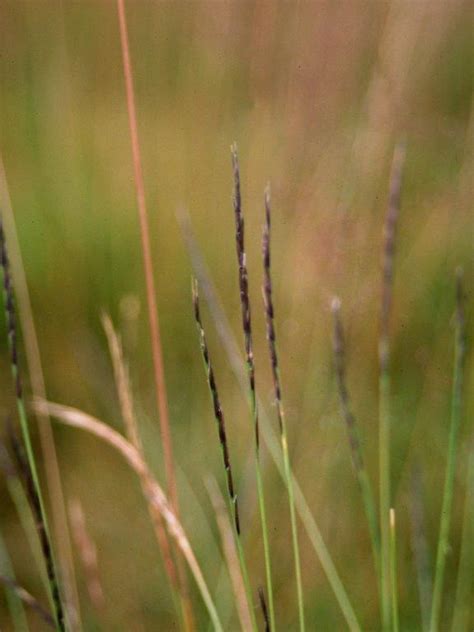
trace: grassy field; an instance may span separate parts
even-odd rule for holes
[[[193,313],[191,275],[203,276],[192,257],[204,260],[229,326],[224,343],[201,281],[201,314],[225,419],[252,600],[250,611],[264,630],[257,590],[266,580],[255,464],[254,434],[246,381],[235,237],[231,143],[238,145],[257,392],[262,426],[272,428],[278,446],[278,417],[266,337],[261,247],[265,186],[272,189],[272,276],[279,363],[291,466],[363,630],[382,631],[380,599],[370,537],[339,400],[333,345],[332,297],[339,296],[345,337],[345,378],[379,518],[379,347],[384,237],[394,150],[402,142],[406,150],[396,235],[390,334],[390,506],[395,509],[399,630],[470,631],[474,626],[474,609],[461,606],[474,594],[473,510],[469,500],[468,465],[473,445],[472,289],[474,284],[473,158],[474,142],[472,3],[468,0],[250,3],[132,1],[126,4],[136,110],[181,520],[225,630],[242,629],[209,489],[211,476],[226,494],[219,442]],[[12,236],[11,204],[36,328],[48,400],[83,410],[126,433],[101,314],[108,313],[121,336],[144,453],[155,478],[167,490],[155,384],[117,5],[111,1],[11,1],[0,4],[0,200],[17,296],[19,359],[28,411],[36,386],[27,364],[28,351],[18,274],[21,264]],[[138,477],[114,450],[91,434],[53,422],[53,431],[70,530],[81,622],[68,621],[72,630],[185,630],[167,574]],[[259,457],[265,500],[277,630],[300,630],[288,494],[267,447],[263,430]],[[440,623],[428,625],[450,434],[456,321],[456,268],[463,267],[466,346],[463,393]],[[349,626],[305,527],[297,517],[306,630],[346,630]],[[48,595],[21,524],[5,475],[0,476],[0,529],[18,582],[48,608]],[[6,443],[8,419],[16,423],[15,391],[11,379],[7,334],[2,310],[0,344],[0,438]],[[30,428],[57,560],[62,569],[64,531],[55,527],[54,497],[38,435],[38,421],[30,411]],[[196,630],[214,629],[192,575],[187,572]],[[14,630],[7,589],[0,592],[0,630]],[[81,514],[96,552],[96,564],[85,565]],[[47,629],[35,613],[27,609],[30,631]],[[239,358],[227,355],[234,336]],[[0,555],[0,576],[11,575]],[[99,596],[89,591],[99,580]]]

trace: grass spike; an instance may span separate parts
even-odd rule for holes
[[[389,514],[391,503],[391,465],[390,461],[391,427],[392,423],[390,405],[391,387],[390,366],[390,341],[389,330],[393,291],[394,262],[397,220],[399,215],[403,166],[405,159],[405,144],[399,143],[395,149],[391,169],[388,206],[384,228],[384,238],[382,258],[382,287],[379,344],[379,505],[381,548],[381,589],[382,627],[384,632],[389,630],[391,622],[390,552],[390,533]]]
[[[224,311],[218,293],[192,229],[188,214],[184,211],[178,215],[183,235],[193,268],[201,287],[216,330],[242,392],[246,392],[248,382],[246,372],[242,365],[237,340]],[[351,632],[360,632],[361,628],[356,613],[330,553],[304,494],[296,478],[292,474],[295,497],[295,505],[298,513],[311,545],[330,585],[342,614]],[[261,401],[257,396],[262,424],[262,436],[281,477],[285,482],[285,474],[279,439]]]
[[[263,292],[265,312],[268,345],[270,357],[275,398],[285,473],[285,482],[288,495],[292,538],[292,542],[296,582],[299,619],[299,626],[301,631],[305,631],[304,598],[302,585],[301,566],[297,523],[294,496],[292,473],[289,456],[285,413],[282,398],[280,373],[277,350],[272,289],[271,266],[271,250],[270,243],[271,221],[270,187],[267,186],[264,196],[265,220],[263,231],[262,244],[263,267],[264,273]]]
[[[248,388],[250,408],[254,430],[255,448],[255,463],[258,501],[263,543],[266,580],[268,597],[268,607],[271,626],[275,631],[275,621],[271,561],[266,513],[266,507],[262,473],[260,461],[260,445],[259,416],[255,380],[255,366],[253,348],[250,302],[248,284],[248,273],[246,259],[244,231],[244,218],[242,210],[240,171],[236,142],[231,147],[231,153],[234,185],[233,192],[233,203],[236,232],[235,231],[240,299],[248,384]]]
[[[19,365],[13,284],[11,276],[3,224],[0,217],[0,262],[3,272],[4,301],[8,341],[10,352],[10,360],[22,437],[26,454],[22,455],[22,447],[12,434],[17,455],[21,458],[21,470],[26,487],[26,491],[36,522],[48,578],[49,595],[54,612],[57,629],[61,631],[65,630],[64,611],[60,594],[44,502],[42,496],[30,434],[23,396],[23,390]]]
[[[212,400],[214,415],[217,425],[225,474],[230,513],[233,520],[236,544],[250,612],[253,630],[257,629],[255,614],[252,605],[252,595],[248,571],[241,539],[241,529],[237,496],[235,490],[232,471],[223,410],[221,405],[209,352],[200,313],[199,293],[197,281],[193,278],[192,285],[192,292],[194,315],[199,337],[201,352],[206,372],[208,385]]]

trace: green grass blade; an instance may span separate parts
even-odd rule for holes
[[[390,526],[390,569],[391,591],[391,601],[392,623],[392,632],[399,632],[398,594],[397,573],[396,533],[396,527],[395,510],[391,507],[389,516]]]
[[[430,628],[430,632],[438,632],[440,625],[441,611],[446,561],[449,545],[449,537],[451,522],[454,491],[454,482],[457,462],[459,429],[461,424],[463,375],[465,351],[465,328],[463,299],[462,274],[458,269],[456,280],[456,317],[455,336],[454,369],[451,405],[451,419],[448,443],[448,451],[440,523],[435,570]]]

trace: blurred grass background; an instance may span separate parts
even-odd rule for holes
[[[183,520],[209,583],[225,605],[230,587],[223,574],[214,517],[203,481],[212,472],[221,480],[220,454],[191,311],[189,261],[174,214],[178,205],[188,207],[197,238],[240,343],[241,339],[231,197],[230,142],[239,144],[257,364],[257,385],[271,412],[271,384],[262,313],[260,246],[264,185],[273,184],[274,267],[277,319],[292,463],[366,630],[378,630],[378,605],[367,531],[337,400],[331,350],[330,298],[336,293],[342,298],[347,333],[349,382],[374,484],[377,479],[377,333],[382,225],[386,207],[389,167],[395,141],[405,136],[407,151],[397,249],[394,310],[392,323],[394,383],[393,478],[399,532],[401,629],[419,630],[419,609],[409,535],[410,472],[415,463],[421,468],[429,543],[435,551],[447,444],[452,358],[455,266],[464,265],[468,297],[472,296],[473,260],[472,158],[474,137],[472,3],[468,0],[393,2],[343,0],[299,3],[128,2],[127,12],[171,415]],[[143,278],[116,8],[113,2],[7,1],[0,4],[0,143],[38,330],[49,399],[83,408],[121,430],[120,415],[99,312],[108,310],[124,336],[148,457],[163,481],[162,460],[154,397]],[[66,496],[82,499],[89,531],[97,544],[100,572],[106,596],[105,630],[177,630],[173,606],[139,484],[117,456],[95,439],[76,430],[54,427]],[[264,580],[253,477],[246,477],[244,463],[251,450],[251,429],[244,398],[204,311],[227,421],[254,586]],[[277,614],[285,630],[296,629],[296,609],[286,496],[273,464],[269,460],[265,475],[275,572]],[[301,534],[305,597],[310,629],[344,629],[344,622],[314,552]],[[444,616],[450,620],[459,550],[467,447],[472,430],[472,353],[466,367],[466,402]],[[1,519],[21,583],[44,600],[41,585],[2,481]],[[0,337],[1,419],[14,412],[5,335]],[[92,616],[83,580],[79,582],[85,623]],[[11,630],[1,595],[0,629]],[[238,624],[230,610],[229,631]]]

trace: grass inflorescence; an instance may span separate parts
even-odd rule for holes
[[[0,263],[3,273],[4,304],[7,328],[7,334],[10,353],[10,360],[23,443],[22,446],[13,432],[11,436],[19,471],[22,477],[27,497],[34,517],[43,554],[48,580],[48,585],[51,602],[55,615],[55,621],[58,630],[65,630],[64,610],[61,598],[46,514],[45,507],[40,486],[23,396],[23,389],[19,365],[13,281],[11,275],[3,224],[0,218]]]

